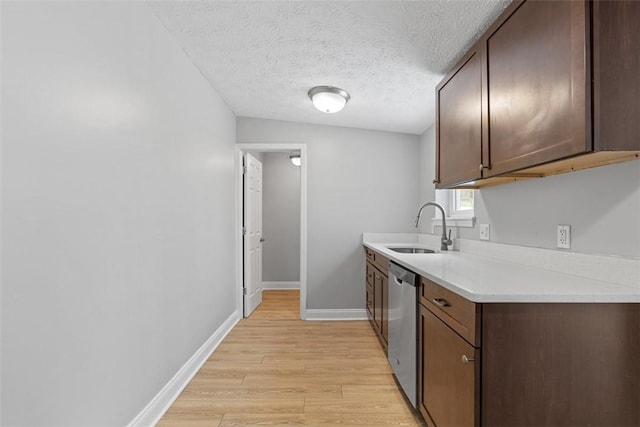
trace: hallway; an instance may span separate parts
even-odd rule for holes
[[[395,383],[390,367],[373,331],[367,321],[344,321],[320,322],[299,320],[299,291],[283,290],[263,292],[263,302],[249,318],[241,320],[210,357],[162,419],[158,426],[245,426],[249,425],[290,426],[421,426],[421,419],[405,400]]]

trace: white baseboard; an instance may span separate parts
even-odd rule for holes
[[[155,426],[189,382],[217,347],[243,316],[236,310],[211,336],[180,369],[136,417],[129,423],[127,427],[142,427]]]
[[[305,315],[305,320],[312,320],[310,321],[319,320],[367,320],[368,318],[365,309],[307,309]]]
[[[263,281],[262,286],[264,290],[275,290],[296,289],[300,289],[300,281],[288,281],[284,282],[278,281]]]

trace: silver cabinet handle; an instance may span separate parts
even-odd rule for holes
[[[486,166],[482,164],[480,164],[479,167],[479,171],[481,172],[485,169],[491,169],[491,166]]]
[[[463,354],[461,359],[463,364],[470,364],[468,363],[472,362],[476,360],[473,358],[469,358],[468,356],[464,355]]]
[[[446,307],[451,305],[445,299],[441,298],[433,298],[432,301],[437,305],[440,307]]]

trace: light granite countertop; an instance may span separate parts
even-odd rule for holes
[[[471,241],[460,241],[456,243],[460,250],[439,251],[439,236],[403,234],[380,234],[364,233],[363,245],[382,254],[389,259],[442,286],[472,301],[480,303],[531,303],[535,302],[560,303],[622,303],[627,302],[640,303],[640,260],[570,253],[551,250]],[[433,254],[402,254],[388,249],[395,246],[416,246],[438,250]],[[550,261],[561,258],[561,267]]]

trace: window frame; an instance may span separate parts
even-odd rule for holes
[[[457,194],[460,190],[453,189],[451,190],[436,190],[436,202],[442,205],[447,214],[446,219],[448,227],[453,227],[474,228],[476,219],[475,212],[476,190],[472,190],[474,195],[473,209],[469,210],[455,210]],[[432,220],[432,233],[435,226],[440,226],[442,221],[440,212],[437,208],[435,211],[435,215]]]

